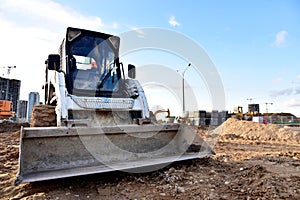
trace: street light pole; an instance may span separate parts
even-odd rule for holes
[[[186,71],[191,65],[191,63],[189,63],[187,67],[185,69],[182,74],[182,88],[183,102],[182,108],[183,110],[183,116],[185,112],[185,86],[184,81],[185,83],[184,76]]]
[[[251,98],[247,98],[248,101],[249,99],[250,105],[253,99]]]
[[[273,105],[273,103],[265,103],[266,105],[266,113],[268,113],[268,104]]]

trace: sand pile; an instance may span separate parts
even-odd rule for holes
[[[213,134],[219,134],[219,140],[225,140],[242,139],[247,140],[270,141],[283,142],[288,141],[294,143],[300,143],[300,132],[293,129],[289,127],[272,124],[262,124],[255,122],[249,121],[239,120],[232,118],[228,118],[223,124],[213,131]]]

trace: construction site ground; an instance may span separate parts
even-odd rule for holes
[[[259,124],[254,122],[240,121],[233,119],[228,119],[222,126],[210,131],[199,128],[198,133],[206,138],[209,143],[214,146],[216,155],[208,158],[178,162],[157,171],[145,174],[131,174],[123,172],[115,172],[77,177],[31,183],[26,183],[15,186],[14,182],[18,167],[20,124],[8,123],[0,123],[0,199],[122,199],[256,199],[300,199],[300,129],[280,126]]]

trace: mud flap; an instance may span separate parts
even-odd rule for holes
[[[185,125],[173,124],[156,125],[150,124],[145,125],[130,125],[103,127],[94,127],[90,128],[84,127],[73,128],[61,127],[48,127],[22,128],[19,159],[19,169],[15,183],[16,184],[61,178],[105,172],[119,170],[138,173],[154,171],[176,161],[198,158],[214,155],[214,153],[207,143],[200,138],[191,128]]]

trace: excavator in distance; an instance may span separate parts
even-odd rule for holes
[[[45,95],[44,104],[36,106],[33,110],[31,120],[31,127],[22,127],[20,139],[19,168],[15,183],[16,184],[92,174],[112,171],[145,172],[156,170],[176,161],[199,158],[214,155],[214,151],[192,128],[183,124],[169,123],[161,124],[157,123],[154,116],[149,110],[146,96],[142,87],[136,77],[136,69],[134,65],[129,64],[127,73],[119,59],[120,37],[93,31],[69,27],[59,49],[59,54],[50,54],[46,62],[44,91]]]

